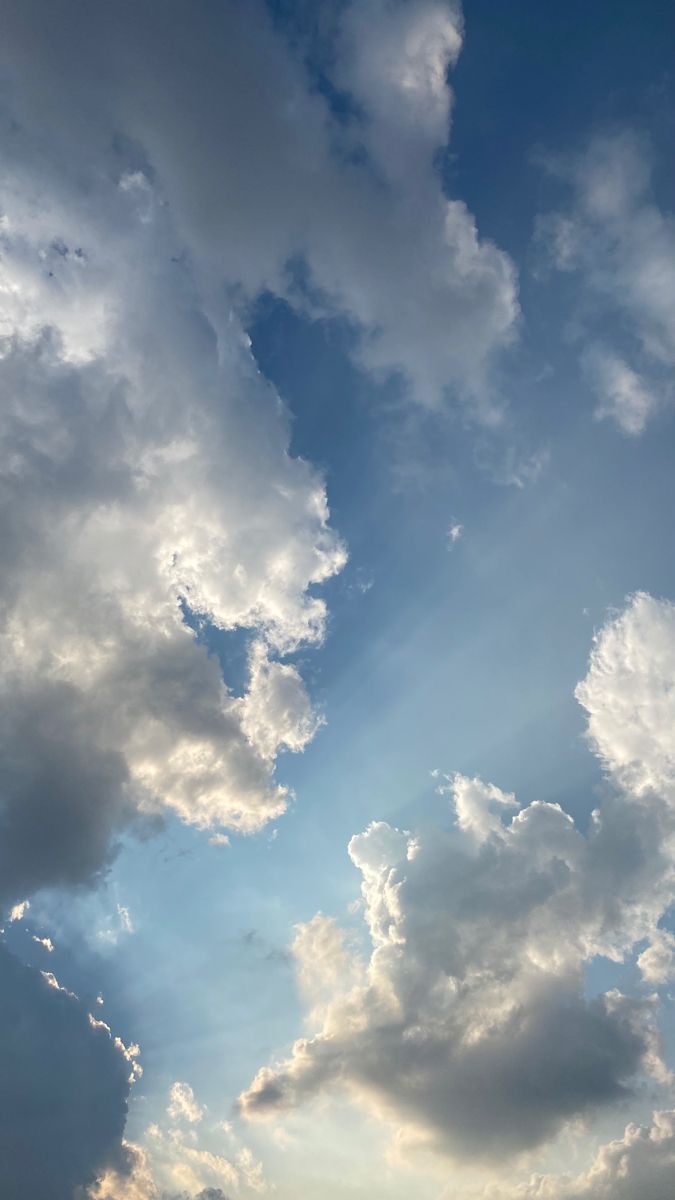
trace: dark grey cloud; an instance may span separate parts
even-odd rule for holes
[[[122,1136],[126,1119],[130,1069],[129,1060],[104,1027],[92,1024],[77,998],[49,983],[38,971],[23,965],[0,943],[0,1189],[5,1200],[73,1200],[74,1188],[93,1183],[98,1173],[109,1165],[125,1171]]]
[[[70,684],[45,681],[23,691],[18,688],[0,698],[0,740],[2,767],[0,774],[0,903],[8,903],[43,887],[70,886],[93,882],[114,854],[116,835],[132,820],[135,810],[128,793],[128,768],[121,753],[101,747],[97,722],[82,694]]]

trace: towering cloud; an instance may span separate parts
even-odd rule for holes
[[[599,954],[620,961],[639,943],[652,942],[639,961],[649,982],[666,976],[672,960],[669,937],[658,924],[675,897],[675,817],[671,776],[675,743],[668,711],[674,684],[675,606],[638,594],[597,636],[588,674],[576,693],[589,711],[589,737],[617,784],[583,836],[559,806],[540,802],[521,809],[513,797],[476,779],[451,776],[442,787],[451,795],[456,817],[455,832],[408,834],[378,822],[350,841],[349,854],[362,874],[363,912],[373,950],[366,962],[346,951],[335,924],[321,915],[299,930],[294,947],[302,982],[314,1003],[315,1036],[299,1040],[285,1063],[262,1069],[239,1103],[250,1118],[285,1111],[324,1089],[343,1088],[418,1139],[451,1156],[498,1160],[551,1138],[566,1121],[627,1096],[644,1073],[666,1081],[656,1028],[656,1000],[651,994],[624,995],[615,989],[589,1000],[584,989],[584,966]]]

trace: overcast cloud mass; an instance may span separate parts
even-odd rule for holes
[[[550,8],[523,0],[502,7],[476,0],[193,0],[1,0],[0,58],[0,1194],[4,1200],[362,1200],[664,1200],[675,1192],[675,570],[672,557],[675,232],[672,198],[672,17],[659,2]]]

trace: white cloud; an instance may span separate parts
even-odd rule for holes
[[[301,56],[283,42],[262,4],[218,6],[218,11],[176,7],[158,39],[146,0],[109,12],[57,0],[45,15],[29,2],[9,5],[0,59],[9,116],[0,136],[5,165],[0,201],[2,327],[0,356],[2,484],[3,665],[0,674],[0,738],[5,766],[3,892],[9,902],[40,887],[94,880],[106,868],[123,828],[169,811],[198,827],[253,832],[285,811],[289,792],[274,778],[277,753],[302,750],[320,722],[288,653],[323,639],[327,609],[316,588],[345,564],[345,549],[331,529],[323,480],[307,462],[290,456],[288,413],[256,367],[244,327],[253,300],[267,288],[308,312],[346,317],[354,333],[354,356],[377,375],[398,374],[417,403],[437,407],[449,394],[489,421],[498,415],[492,379],[494,355],[512,338],[517,314],[514,268],[507,255],[480,238],[463,202],[443,196],[433,154],[447,137],[451,98],[445,75],[462,47],[459,9],[431,0],[346,6],[336,15],[333,64],[337,84],[351,93],[358,117],[340,124],[310,82]],[[180,604],[221,631],[249,631],[253,646],[244,695],[227,690],[218,666],[183,621]],[[309,287],[299,287],[291,264],[303,260]],[[199,60],[200,88],[192,87],[191,64]]]
[[[638,956],[637,964],[644,980],[648,983],[660,986],[675,977],[675,938],[668,930],[658,929],[653,933],[649,946]]]
[[[447,534],[448,548],[452,549],[456,542],[458,542],[463,535],[464,527],[460,522],[453,521],[450,526]]]
[[[43,947],[48,953],[52,953],[54,950],[54,945],[52,941],[48,936],[40,937],[36,935],[32,935],[32,941],[35,943]]]
[[[168,1115],[174,1120],[184,1120],[192,1124],[200,1122],[205,1114],[205,1108],[197,1103],[192,1089],[188,1083],[178,1081],[172,1084],[170,1091],[170,1102],[166,1110]]]
[[[128,908],[118,904],[116,907],[116,917],[113,924],[108,924],[96,931],[96,937],[98,941],[109,944],[111,946],[116,946],[122,937],[133,934],[135,930],[133,922]]]
[[[4,650],[0,689],[0,736],[5,747],[6,841],[3,885],[10,896],[40,885],[91,878],[106,863],[116,832],[140,810],[150,814],[167,806],[195,825],[255,830],[284,811],[288,794],[272,778],[277,748],[302,749],[317,725],[298,672],[275,657],[323,636],[325,604],[307,590],[340,569],[346,555],[330,528],[322,481],[305,462],[289,457],[287,418],[278,398],[259,375],[235,318],[218,331],[211,325],[189,273],[171,262],[173,235],[159,205],[142,221],[130,195],[102,181],[97,197],[64,197],[53,180],[53,191],[17,171],[5,192],[7,258],[20,253],[24,274],[36,278],[4,342],[0,370],[7,402],[0,419],[4,469]],[[216,662],[183,623],[179,600],[223,629],[256,630],[248,691],[239,699],[228,693]],[[82,325],[76,354],[68,349],[68,313],[86,290],[105,315],[92,343]],[[52,286],[39,253],[44,250],[59,291],[59,306],[42,305],[42,290]],[[70,262],[81,246],[86,257],[73,299]],[[45,829],[42,796],[49,795],[52,827]],[[100,209],[112,223],[112,233],[97,217]]]
[[[577,687],[575,695],[588,713],[588,735],[592,746],[608,770],[625,788],[639,796],[657,793],[675,801],[675,744],[672,736],[675,725],[675,604],[641,592],[634,595],[625,608],[604,625],[595,638],[588,675]]]
[[[548,215],[540,221],[539,234],[556,269],[575,275],[579,285],[578,305],[582,313],[575,332],[586,348],[582,352],[582,364],[599,401],[595,416],[612,418],[626,434],[639,435],[662,403],[672,397],[671,373],[675,362],[675,326],[672,315],[675,304],[675,216],[658,208],[652,189],[653,154],[648,143],[629,131],[593,138],[585,153],[575,158],[549,159],[546,166],[573,190],[569,208]],[[622,350],[607,345],[601,326],[613,319]]]
[[[646,1074],[662,1085],[670,1080],[660,1056],[656,997],[611,990],[590,1000],[584,992],[584,968],[599,954],[619,962],[647,941],[639,962],[647,983],[663,981],[671,967],[672,940],[658,925],[675,897],[675,812],[671,776],[675,723],[668,719],[668,697],[675,681],[675,607],[642,595],[634,598],[599,633],[579,698],[589,711],[589,736],[619,788],[606,798],[584,837],[560,806],[535,801],[523,809],[513,796],[476,778],[442,777],[439,790],[452,794],[456,829],[406,834],[380,821],[350,841],[349,854],[361,872],[363,913],[372,948],[367,961],[347,950],[338,928],[322,916],[299,931],[294,947],[300,980],[311,1004],[310,1035],[296,1042],[287,1060],[261,1070],[239,1102],[248,1118],[285,1112],[321,1092],[344,1089],[402,1131],[402,1142],[426,1145],[457,1160],[500,1162],[551,1139],[569,1122],[626,1099]]]
[[[263,1193],[269,1190],[261,1164],[225,1122],[219,1122],[220,1143],[225,1133],[227,1155],[205,1147],[199,1140],[200,1135],[194,1127],[186,1130],[174,1127],[167,1129],[152,1123],[145,1131],[141,1145],[124,1143],[125,1159],[122,1168],[108,1170],[87,1194],[90,1200],[227,1200],[232,1193],[240,1194]]]
[[[427,0],[398,4],[375,0],[344,5],[336,15],[330,68],[338,87],[349,93],[359,117],[347,123],[335,122],[323,98],[310,86],[303,62],[276,34],[263,3],[219,5],[218,14],[178,8],[156,39],[146,3],[126,4],[113,20],[103,9],[73,16],[72,0],[58,0],[46,20],[36,21],[30,5],[12,5],[4,64],[20,114],[59,140],[63,129],[76,132],[69,140],[69,155],[82,162],[101,154],[104,131],[121,129],[147,159],[170,201],[181,238],[211,285],[212,301],[226,279],[252,298],[267,288],[310,312],[346,316],[356,332],[355,357],[379,376],[399,371],[413,399],[436,407],[449,392],[489,419],[497,410],[491,379],[493,358],[512,339],[518,314],[515,271],[509,256],[478,236],[473,217],[461,200],[443,197],[433,153],[447,141],[451,94],[445,75],[461,49],[461,19],[456,5]],[[138,165],[127,164],[124,178],[146,218],[152,203],[138,179]],[[311,288],[298,290],[287,264],[304,259]],[[194,62],[199,61],[200,88],[193,87]],[[105,89],[90,87],[95,74],[106,81]]]
[[[648,421],[658,408],[659,398],[645,380],[641,378],[625,360],[600,346],[596,346],[584,356],[583,365],[599,400],[596,410],[597,418],[611,417],[627,435],[638,435],[643,432]]]
[[[495,1187],[485,1193],[485,1200],[530,1200],[638,1200],[666,1200],[672,1193],[675,1170],[675,1110],[655,1111],[651,1124],[647,1127],[631,1123],[626,1127],[623,1136],[601,1147],[592,1165],[587,1172],[575,1177],[536,1176],[529,1182],[511,1190]]]

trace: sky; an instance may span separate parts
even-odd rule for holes
[[[0,1013],[0,1194],[7,1200],[671,1200],[675,1186],[675,282],[673,8],[666,3],[409,0],[3,0],[0,48]]]

